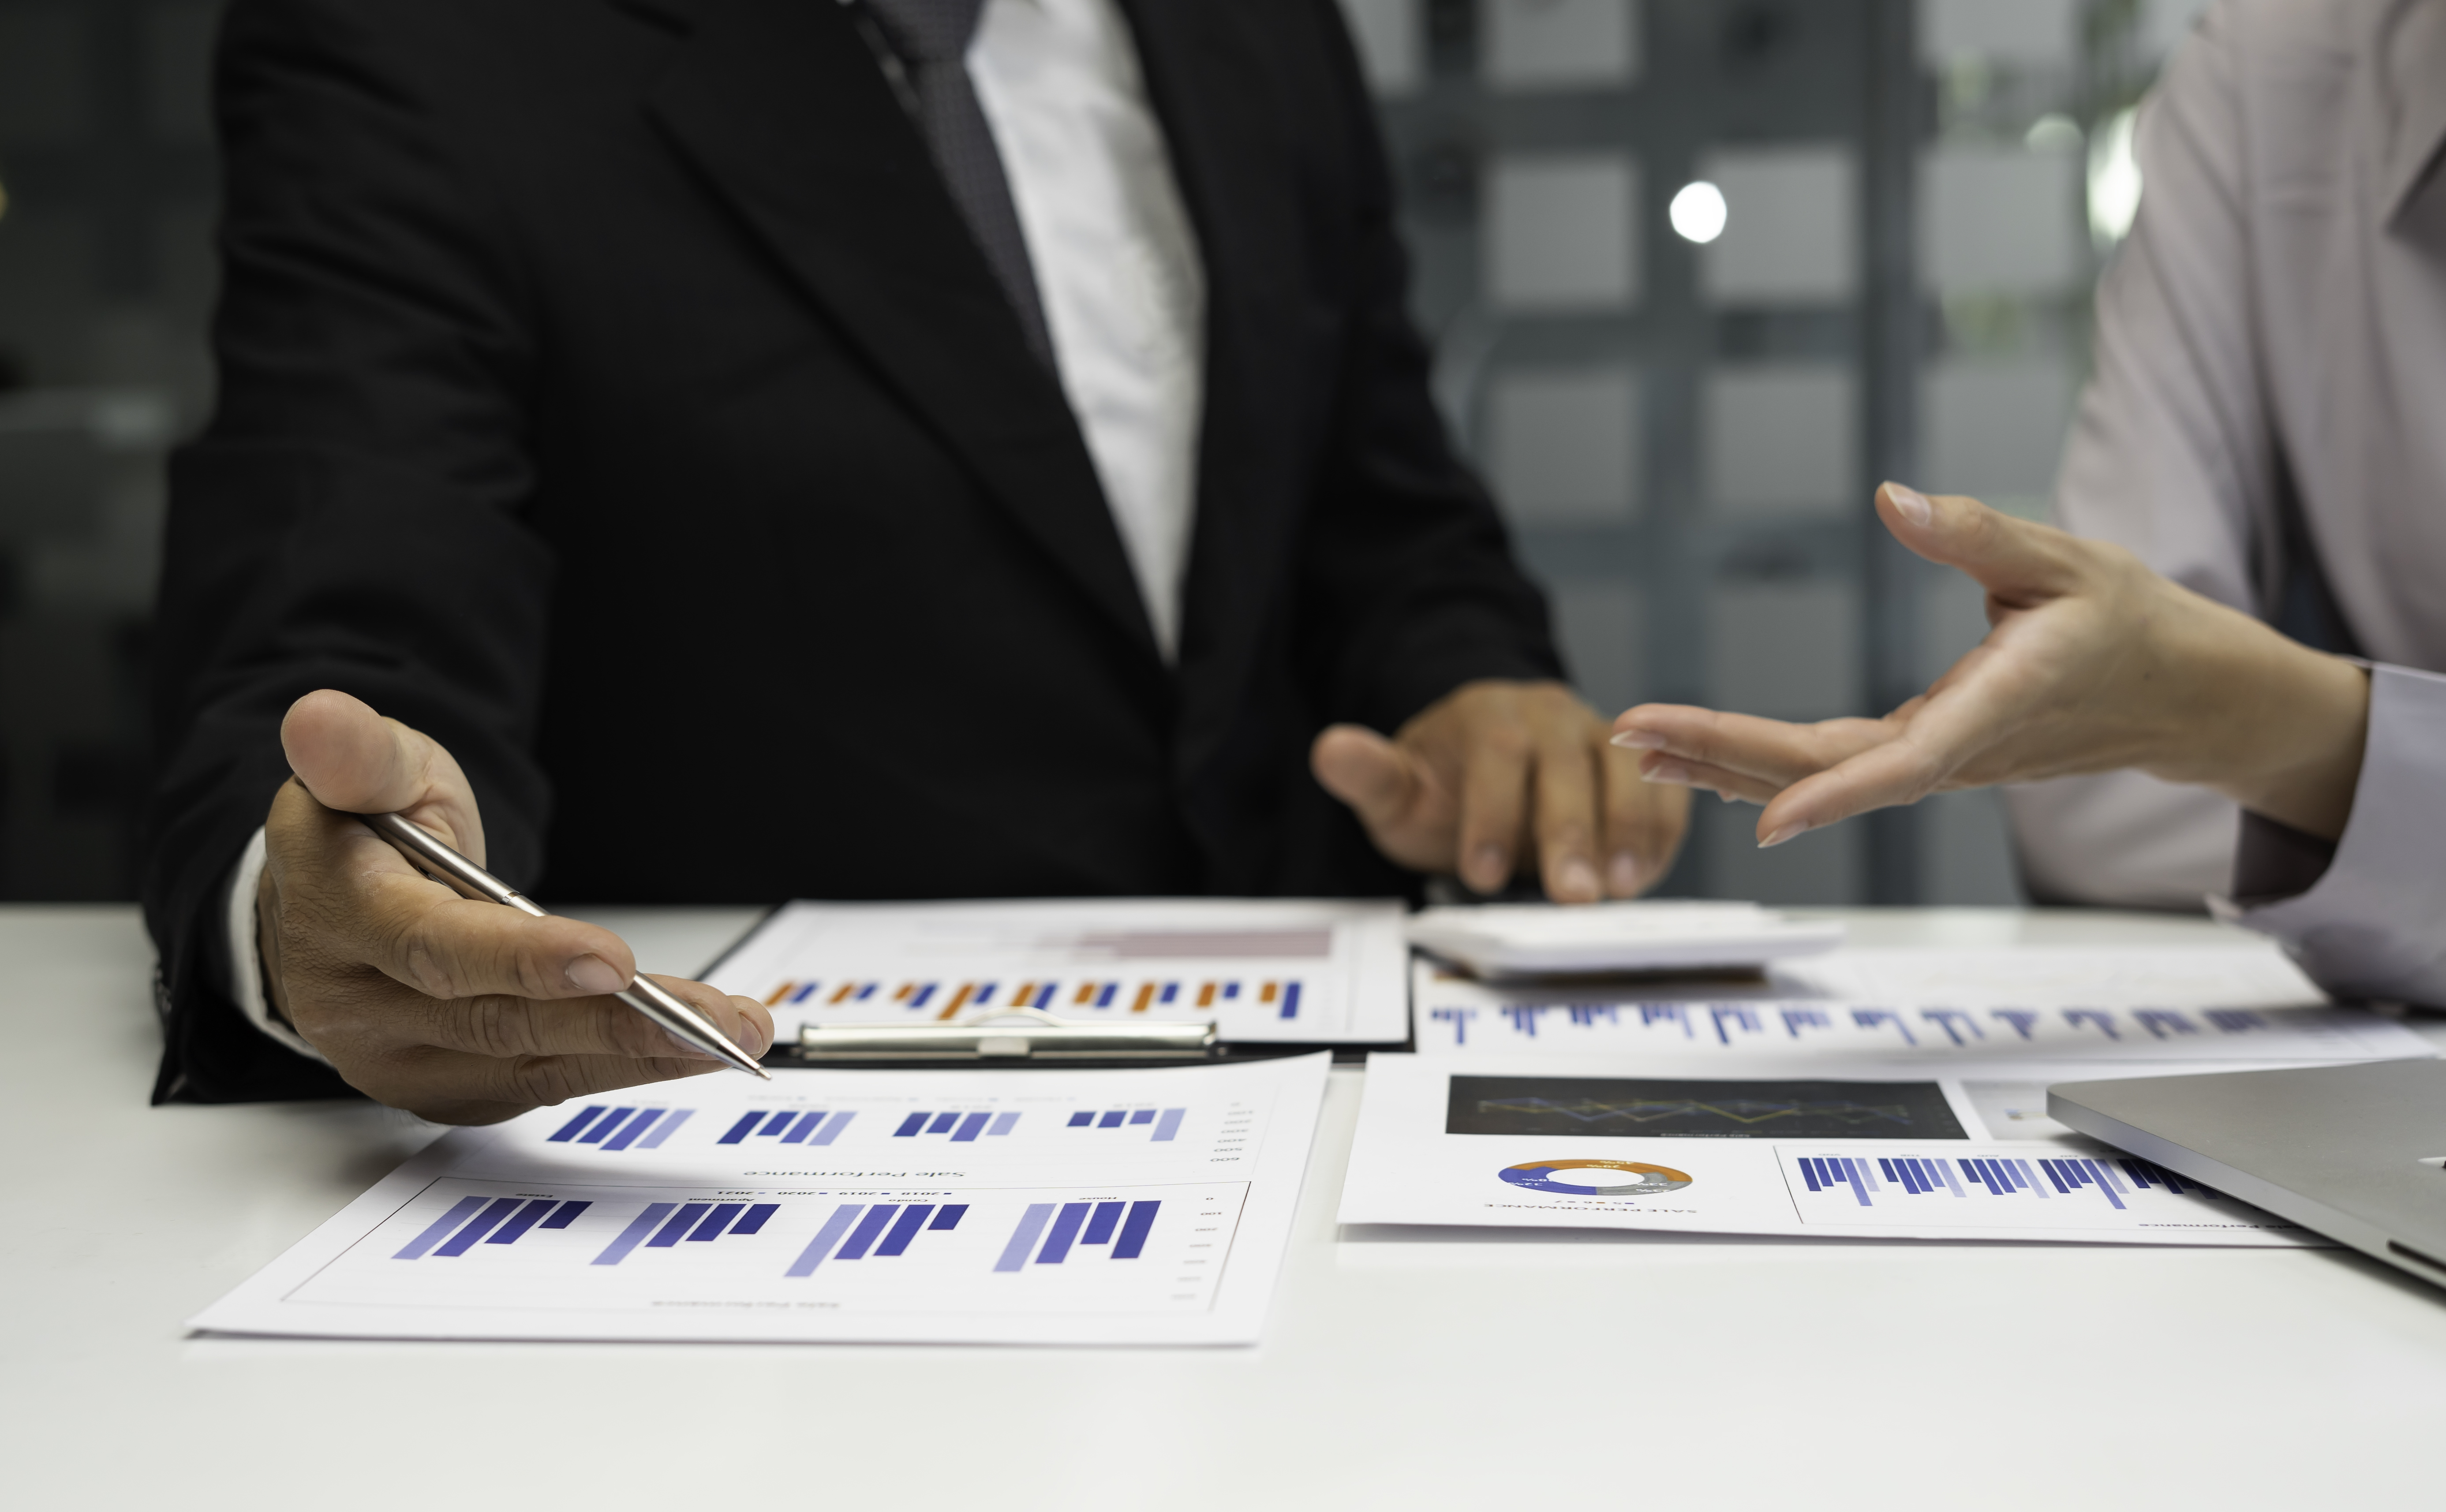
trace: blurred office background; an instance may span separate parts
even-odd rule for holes
[[[2199,0],[1344,0],[1382,104],[1419,267],[1418,313],[1439,344],[1439,398],[1503,498],[1531,566],[1551,588],[1580,686],[1602,710],[1664,699],[1804,719],[1883,708],[1907,697],[1985,633],[1978,595],[1885,541],[1866,500],[1887,476],[2042,513],[2072,398],[2086,366],[2088,290],[2136,203],[2130,112]],[[208,413],[214,164],[207,91],[216,0],[0,0],[0,899],[128,898],[144,743],[141,693],[166,452]],[[1668,891],[1792,903],[2005,903],[2018,895],[2001,808],[1989,794],[1960,794],[1757,852],[1750,810],[1708,804]]]

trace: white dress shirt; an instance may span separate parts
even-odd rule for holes
[[[1196,245],[1146,92],[1131,33],[1114,0],[988,0],[968,63],[1008,177],[1066,396],[1084,436],[1164,656],[1176,658],[1183,582],[1192,534],[1204,357],[1204,284]]]
[[[2133,232],[2098,288],[2095,378],[2082,399],[2058,482],[2057,519],[2070,531],[2125,545],[2160,573],[2243,611],[2275,620],[2293,556],[2282,521],[2289,500],[2359,649],[2380,663],[2446,672],[2446,0],[2217,0],[2173,59],[2141,117],[2137,146],[2145,188]],[[2196,907],[2203,894],[2229,889],[2237,812],[2217,795],[2122,773],[2032,785],[2009,793],[2024,868],[2041,891],[2075,901]],[[2371,772],[2394,771],[2385,750],[2405,700],[2399,684],[2374,715]],[[2413,827],[2446,813],[2444,789],[2422,812],[2395,812],[2384,823]],[[2428,842],[2431,855],[2446,855],[2444,832]]]
[[[1062,385],[1081,428],[1166,661],[1177,657],[1183,583],[1192,536],[1204,362],[1204,283],[1201,260],[1125,20],[1114,0],[988,0],[967,62],[1003,161],[1033,267]],[[265,858],[260,831],[231,876],[226,910],[234,981],[224,984],[251,1022],[294,1052],[323,1058],[268,1010],[256,943],[254,897]]]

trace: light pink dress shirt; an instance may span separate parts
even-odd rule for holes
[[[2058,519],[2070,530],[2127,546],[2159,571],[2209,596],[2273,621],[2306,544],[2351,637],[2370,659],[2400,668],[2446,671],[2446,0],[2217,0],[2170,64],[2141,120],[2138,148],[2145,187],[2136,224],[2098,289],[2096,376],[2082,399],[2058,483]],[[2343,993],[2446,1003],[2446,679],[2378,671],[2368,754],[2351,823],[2326,877],[2298,899],[2238,915],[2288,942],[2322,983]],[[2231,808],[2210,796],[2125,775],[2024,787],[2011,795],[2027,868],[2045,890],[2098,901],[2170,903],[2226,888],[2235,831]]]

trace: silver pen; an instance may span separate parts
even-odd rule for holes
[[[395,812],[355,815],[420,868],[466,897],[510,906],[533,918],[549,917],[547,911],[404,816]],[[739,1048],[697,1009],[638,973],[630,987],[613,995],[619,1001],[642,1015],[683,1042],[712,1055],[733,1068],[770,1081],[771,1077],[756,1058]]]

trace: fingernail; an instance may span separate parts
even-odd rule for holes
[[[586,954],[574,959],[566,965],[565,974],[568,983],[580,991],[592,994],[612,994],[622,990],[628,983],[607,961],[593,954]]]
[[[1759,849],[1771,849],[1781,845],[1809,830],[1807,823],[1794,822],[1785,825],[1774,831],[1759,842]]]
[[[1608,867],[1611,891],[1618,896],[1628,896],[1636,892],[1640,884],[1640,868],[1635,855],[1627,852],[1615,854]]]
[[[1474,851],[1469,869],[1479,881],[1472,885],[1481,893],[1500,890],[1509,873],[1509,857],[1499,845],[1484,845]]]
[[[1740,801],[1735,793],[1719,789],[1715,793],[1722,804],[1729,805]]]
[[[1566,901],[1594,900],[1601,892],[1598,874],[1594,867],[1585,859],[1574,858],[1565,862],[1559,869],[1557,883],[1560,893]]]
[[[1648,731],[1635,729],[1615,734],[1610,738],[1610,743],[1619,748],[1633,750],[1655,750],[1664,748],[1667,741],[1664,736]]]
[[[1915,526],[1925,526],[1930,523],[1932,516],[1932,508],[1929,499],[1922,494],[1905,485],[1890,481],[1884,485],[1889,496],[1899,513]]]
[[[1642,766],[1641,775],[1645,780],[1654,783],[1689,786],[1693,782],[1693,774],[1690,768],[1679,761],[1665,759],[1651,762]]]
[[[738,1046],[751,1055],[761,1057],[770,1046],[750,1017],[741,1014],[737,1026],[731,1033],[731,1037]]]

